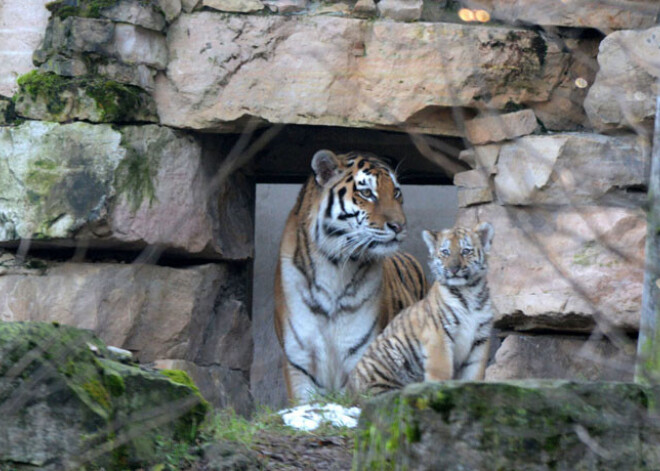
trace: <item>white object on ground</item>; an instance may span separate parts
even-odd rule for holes
[[[285,409],[278,412],[282,417],[286,425],[300,430],[309,431],[315,430],[324,422],[330,422],[332,425],[353,428],[357,426],[357,420],[360,414],[361,410],[357,407],[346,408],[337,404],[330,403],[323,406],[317,403],[313,404],[307,404],[288,409]]]

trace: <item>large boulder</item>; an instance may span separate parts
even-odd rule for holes
[[[138,86],[150,90],[154,88],[154,77],[158,70],[164,70],[168,61],[168,51],[164,34],[160,32],[130,23],[118,22],[103,18],[54,15],[48,23],[43,41],[33,55],[34,64],[44,71],[66,76],[102,76],[109,79]],[[124,2],[110,2],[121,10],[121,6],[130,4],[138,8],[152,2]],[[73,7],[60,2],[59,6],[64,11]],[[112,12],[112,7],[103,11]],[[130,9],[123,13],[130,15]]]
[[[648,179],[647,171],[650,161],[650,152],[647,139],[634,135],[606,136],[590,133],[565,133],[543,136],[526,136],[501,146],[497,163],[497,174],[494,178],[494,186],[498,200],[501,204],[530,206],[571,204],[575,205],[613,203],[615,199],[630,200],[630,195],[621,190],[644,187]]]
[[[607,33],[613,30],[624,29],[644,29],[656,24],[660,10],[660,5],[654,0],[619,0],[615,2],[592,0],[549,2],[542,0],[459,0],[462,4],[472,8],[483,8],[490,12],[493,18],[512,24],[522,23],[546,26],[559,26],[577,28],[595,28]]]
[[[237,173],[222,181],[213,180],[221,161],[217,155],[206,154],[200,140],[164,127],[152,125],[114,128],[109,125],[91,125],[80,122],[62,125],[50,122],[26,122],[18,127],[0,128],[0,242],[14,246],[20,239],[31,239],[43,245],[76,246],[84,242],[87,247],[140,249],[149,244],[157,245],[159,249],[209,258],[244,259],[252,255],[251,193],[247,182]]]
[[[607,36],[600,44],[598,56],[599,70],[584,102],[585,109],[592,124],[598,131],[612,131],[629,128],[648,133],[652,130],[655,111],[656,98],[658,94],[658,79],[660,75],[660,25],[656,27],[641,31],[618,31]]]
[[[535,378],[540,379],[564,379],[598,381],[632,381],[635,367],[635,359],[636,345],[625,337],[621,340],[628,343],[618,346],[611,342],[597,337],[591,338],[574,335],[567,336],[535,335],[527,335],[511,333],[506,337],[497,351],[493,363],[486,369],[486,381]]]
[[[489,260],[489,280],[493,302],[496,310],[495,322],[497,327],[521,330],[549,329],[588,333],[597,325],[605,332],[614,327],[633,332],[638,330],[641,301],[644,262],[643,256],[646,227],[645,213],[640,209],[597,206],[523,207],[509,207],[489,204],[459,210],[457,223],[469,227],[483,221],[491,222],[496,230]]]
[[[91,465],[113,470],[132,469],[154,463],[161,452],[157,447],[168,440],[193,441],[208,408],[190,381],[182,372],[170,371],[166,375],[113,360],[105,345],[89,332],[56,324],[0,322],[0,409],[3,419],[0,423],[0,467],[53,470],[80,468]]]
[[[179,359],[193,361],[200,365],[220,365],[247,376],[252,359],[252,341],[251,324],[246,307],[246,280],[238,269],[222,264],[210,264],[184,268],[173,268],[144,264],[95,263],[55,263],[36,259],[21,263],[7,254],[0,259],[0,319],[8,321],[52,321],[92,330],[106,343],[132,351],[139,362],[149,362],[159,359]]]
[[[631,383],[607,383],[530,382],[484,383],[460,382],[428,383],[410,385],[400,392],[385,394],[367,402],[363,408],[356,437],[356,454],[354,465],[355,469],[400,469],[456,471],[470,469],[524,469],[533,471],[591,469],[621,469],[644,470],[660,468],[660,427],[655,407],[660,391]]]
[[[508,103],[547,101],[564,70],[568,57],[557,44],[530,30],[475,26],[447,23],[409,23],[363,20],[322,16],[307,17],[223,15],[208,11],[181,15],[168,29],[169,62],[166,75],[157,77],[155,97],[162,123],[177,127],[219,131],[240,129],[246,118],[253,117],[269,122],[374,128],[395,127],[413,122],[427,133],[442,133],[448,126],[437,117],[447,107],[503,107]]]

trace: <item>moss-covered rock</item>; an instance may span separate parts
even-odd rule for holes
[[[384,395],[367,402],[362,412],[356,443],[356,469],[470,470],[475,469],[507,470],[516,469],[534,470],[657,469],[660,465],[660,422],[653,407],[658,391],[631,383],[520,382],[495,383],[446,382],[411,385],[402,391]]]
[[[208,407],[194,387],[174,381],[161,373],[111,360],[105,345],[88,331],[47,323],[1,322],[0,327],[0,410],[4,418],[0,423],[0,470],[4,462],[18,468],[70,469],[85,465],[101,466],[107,469],[124,469],[147,465],[155,461],[157,445],[162,439],[190,442],[194,440]]]
[[[70,16],[92,18],[104,18],[119,22],[130,23],[161,32],[165,26],[165,17],[156,0],[56,0],[46,5],[49,11],[56,17],[64,19]]]
[[[99,77],[65,77],[50,73],[42,73],[38,71],[33,71],[18,78],[19,91],[16,98],[16,111],[19,116],[32,119],[61,122],[80,120],[102,123],[119,122],[157,122],[158,118],[154,101],[149,94],[140,88]]]
[[[14,123],[16,117],[15,115],[14,104],[12,100],[8,97],[0,96],[0,125],[10,124]]]

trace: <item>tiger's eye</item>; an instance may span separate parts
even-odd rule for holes
[[[464,248],[463,250],[462,248],[461,254],[465,256],[470,254],[474,251],[470,248]]]
[[[450,255],[450,250],[448,249],[442,249],[440,252],[441,254],[446,256]]]
[[[373,192],[369,189],[364,189],[359,191],[360,195],[361,196],[366,199],[370,199],[374,196]]]
[[[394,198],[398,200],[402,198],[402,194],[401,190],[397,188],[394,193]]]

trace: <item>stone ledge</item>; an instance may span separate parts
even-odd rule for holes
[[[441,134],[448,126],[418,121],[429,110],[451,107],[502,108],[506,105],[547,100],[561,76],[569,56],[555,44],[530,30],[445,23],[407,23],[328,17],[229,15],[205,11],[181,16],[168,30],[170,60],[166,74],[156,78],[155,97],[162,123],[175,127],[219,131],[233,131],[250,116],[273,123],[307,124],[370,128],[405,128],[412,119],[415,126],[430,134]]]
[[[246,259],[252,255],[252,219],[250,215],[251,199],[247,181],[240,175],[234,175],[225,182],[222,188],[212,179],[221,161],[216,154],[208,156],[201,140],[156,125],[113,127],[106,124],[93,125],[81,122],[69,124],[30,121],[18,126],[0,129],[0,243],[15,244],[21,239],[32,239],[46,246],[76,246],[84,242],[87,247],[140,250],[149,245],[157,245],[160,250],[196,257],[220,259]]]
[[[424,383],[410,385],[400,392],[388,393],[366,402],[363,408],[356,440],[356,457],[354,463],[357,469],[401,469],[457,471],[467,469],[521,469],[538,471],[556,469],[658,469],[660,465],[660,422],[657,412],[651,409],[660,394],[660,390],[629,383],[524,382],[478,383],[448,381],[443,383]]]

